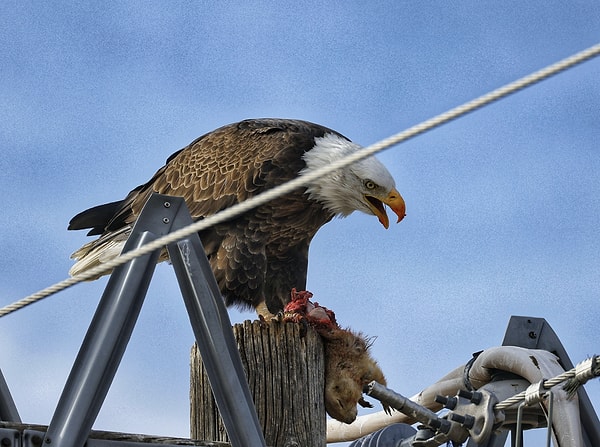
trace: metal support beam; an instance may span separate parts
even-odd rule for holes
[[[44,445],[60,447],[83,447],[113,380],[138,317],[159,253],[156,252],[136,259],[116,269],[112,274],[71,371],[44,439]],[[157,237],[148,232],[133,234],[128,241],[128,249],[137,248]]]
[[[220,412],[232,446],[265,446],[265,442],[255,409],[226,308],[198,235],[194,234],[186,239],[168,245],[168,252],[176,274],[201,356],[212,388],[214,397]],[[175,229],[191,224],[192,220],[188,212],[179,212],[173,224]]]
[[[20,423],[21,421],[19,414],[9,389],[1,370],[0,371],[0,421],[4,421],[15,422]]]
[[[138,317],[162,248],[151,253],[137,258],[115,269],[109,280],[69,376],[43,441],[49,447],[82,447],[87,439],[116,373]],[[233,447],[250,445],[259,447],[265,444],[224,303],[204,252],[199,236],[195,234],[187,239],[170,244],[168,248],[196,339],[206,367],[211,385]],[[153,194],[142,211],[123,250],[130,251],[174,230],[192,224],[192,219],[182,198]],[[3,403],[9,404],[0,379],[0,411]],[[17,414],[6,404],[8,417],[14,418]]]
[[[533,349],[542,349],[553,353],[559,357],[559,362],[564,370],[571,370],[574,366],[559,338],[552,328],[543,318],[539,318],[522,316],[511,316],[503,342],[503,346],[518,346]],[[583,386],[577,390],[578,396],[583,439],[585,447],[600,446],[600,421],[586,392]]]
[[[114,378],[136,322],[161,250],[135,259],[115,269],[112,273],[73,366],[44,439],[44,445],[60,447],[82,447],[86,441]],[[137,248],[170,231],[169,223],[178,209],[163,206],[163,200],[150,201],[134,227],[131,234],[124,247],[124,252]]]

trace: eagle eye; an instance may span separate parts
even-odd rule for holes
[[[375,189],[377,185],[373,181],[369,180],[366,180],[364,183],[365,187],[370,190],[371,190]]]

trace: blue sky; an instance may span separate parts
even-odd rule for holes
[[[1,225],[0,305],[7,304],[67,277],[71,255],[86,239],[84,232],[66,232],[68,220],[84,208],[122,198],[132,188],[149,179],[170,154],[215,127],[246,118],[267,116],[306,119],[335,129],[365,146],[599,42],[600,10],[595,1],[501,2],[287,2],[270,2],[54,2],[4,1],[0,7],[0,185],[5,195]],[[333,309],[342,324],[377,337],[373,350],[393,389],[410,396],[469,359],[472,352],[500,344],[510,315],[544,316],[557,332],[575,363],[600,350],[598,299],[600,295],[600,83],[600,60],[592,60],[541,84],[380,154],[407,203],[407,219],[385,231],[373,216],[355,214],[324,226],[311,245],[308,287],[319,302]],[[188,360],[193,337],[171,267],[162,264],[157,270],[131,342],[95,428],[110,430],[188,436]],[[78,286],[0,320],[0,364],[25,422],[48,423],[106,280]],[[597,379],[585,386],[597,410],[600,406],[600,385]],[[255,317],[231,311],[233,322]]]

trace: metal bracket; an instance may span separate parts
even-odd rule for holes
[[[133,260],[115,269],[111,275],[68,378],[47,431],[34,438],[49,447],[82,447],[87,442],[90,446],[89,434],[107,394],[128,343],[146,295],[156,263],[163,248]],[[248,386],[226,308],[197,233],[167,247],[179,284],[197,343],[204,361],[213,392],[232,446],[266,446]],[[193,222],[183,198],[153,194],[146,203],[124,247],[125,253]],[[0,376],[0,418],[20,422],[18,414],[4,380]],[[35,443],[24,443],[29,447],[35,447]]]
[[[0,445],[8,447],[21,447],[21,431],[14,429],[0,428]]]

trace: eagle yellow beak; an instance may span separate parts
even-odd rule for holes
[[[405,216],[406,207],[404,200],[398,191],[394,187],[386,197],[377,197],[366,195],[365,196],[366,201],[372,211],[378,218],[381,224],[387,229],[389,226],[389,220],[384,205],[387,205],[398,217],[397,222],[400,222]]]

